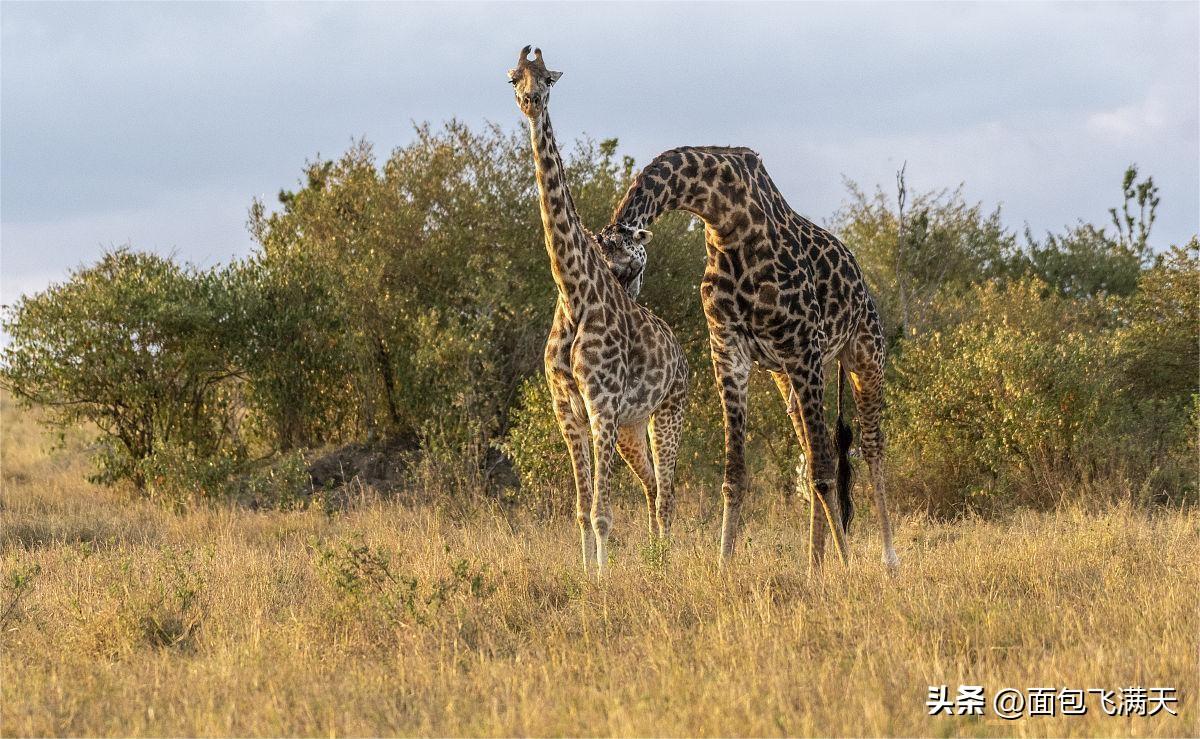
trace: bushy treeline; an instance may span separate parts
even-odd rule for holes
[[[45,408],[44,419],[58,427],[91,422],[98,432],[97,478],[173,501],[243,493],[284,506],[305,501],[304,455],[350,442],[404,456],[413,488],[462,495],[494,495],[544,509],[570,507],[570,470],[541,376],[541,356],[556,296],[545,256],[528,145],[523,132],[475,131],[453,122],[439,129],[418,127],[414,141],[381,161],[361,142],[337,159],[309,162],[297,189],[280,192],[277,208],[253,202],[248,224],[257,246],[247,259],[205,270],[124,248],[8,308],[2,382],[16,397]],[[1158,193],[1131,168],[1123,182],[1125,198],[1107,226],[1085,224],[1021,242],[994,212],[964,201],[961,190],[910,194],[900,175],[896,197],[850,185],[848,201],[829,224],[855,252],[867,273],[890,335],[889,431],[893,494],[905,505],[947,514],[1021,501],[1041,506],[1102,477],[1155,499],[1190,500],[1196,491],[1198,244],[1155,252],[1149,239]],[[675,328],[697,375],[681,453],[680,483],[712,487],[722,468],[722,429],[697,291],[705,260],[702,230],[677,213],[657,223],[643,299]],[[633,176],[635,164],[609,142],[578,141],[568,165],[571,189],[586,224],[601,226]],[[760,377],[754,385],[751,437],[759,487],[790,491],[798,448],[773,386]]]

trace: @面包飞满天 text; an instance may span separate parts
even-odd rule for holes
[[[1175,687],[1149,687],[1133,686],[1114,690],[1093,688],[1083,689],[1041,687],[1021,689],[1006,687],[998,689],[989,695],[985,687],[980,685],[958,685],[953,694],[949,685],[930,685],[925,706],[930,716],[977,716],[992,715],[1009,721],[1025,717],[1084,715],[1092,708],[1109,716],[1131,716],[1152,717],[1163,713],[1177,716],[1178,695]]]

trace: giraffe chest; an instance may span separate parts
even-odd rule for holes
[[[588,415],[587,408],[603,408],[606,414],[613,414],[620,425],[644,421],[660,406],[672,384],[680,374],[678,364],[684,361],[678,344],[660,340],[658,334],[670,330],[662,325],[633,321],[617,316],[599,326],[573,326],[564,321],[556,321],[546,352],[548,378],[554,391],[570,399],[574,413],[582,417]]]
[[[581,392],[592,405],[602,405],[617,415],[619,423],[648,415],[657,404],[658,399],[651,391],[645,353],[622,331],[610,330],[598,335],[582,334],[576,337],[571,354],[572,374]]]

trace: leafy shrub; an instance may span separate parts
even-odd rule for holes
[[[1122,314],[1124,322],[1117,339],[1121,389],[1132,396],[1170,402],[1177,405],[1197,391],[1197,368],[1200,364],[1200,344],[1196,340],[1200,327],[1200,241],[1194,238],[1184,247],[1173,247],[1152,267],[1142,273],[1136,293],[1124,304]]]
[[[1130,165],[1125,172],[1122,181],[1122,206],[1108,209],[1115,232],[1110,234],[1106,228],[1082,222],[1060,234],[1048,233],[1044,242],[1039,243],[1027,227],[1026,232],[1026,247],[1011,258],[1011,271],[1016,274],[1035,277],[1067,296],[1081,298],[1099,295],[1129,295],[1136,290],[1142,270],[1155,262],[1149,239],[1159,203],[1158,189],[1150,176],[1139,182],[1137,165]]]
[[[240,460],[224,455],[208,455],[200,453],[194,446],[182,444],[164,444],[141,462],[140,474],[145,481],[146,493],[150,499],[173,508],[182,509],[200,500],[226,497],[231,478],[238,468]]]
[[[1110,347],[1106,336],[1096,328],[1105,305],[1084,305],[1046,292],[1044,284],[1027,280],[1002,288],[988,285],[974,289],[960,304],[960,323],[944,331],[936,331],[901,342],[889,394],[891,405],[887,419],[892,466],[901,483],[892,487],[910,503],[941,513],[990,508],[1019,498],[1034,505],[1052,503],[1045,485],[1052,470],[1079,463],[1088,453],[1093,431],[1104,421],[1103,399],[1109,384]]]
[[[314,490],[306,459],[302,452],[295,450],[283,454],[269,465],[252,471],[237,479],[232,495],[250,502],[256,506],[279,510],[292,510],[306,507],[314,498]]]
[[[936,327],[936,305],[949,296],[961,294],[969,286],[1007,276],[1015,250],[1015,236],[1002,224],[1000,207],[986,213],[980,203],[970,204],[964,199],[963,188],[910,193],[902,170],[897,177],[897,205],[893,210],[891,199],[880,187],[870,194],[853,182],[846,182],[850,198],[833,217],[832,230],[849,246],[861,266],[884,323],[885,333],[894,339]]]
[[[1112,408],[1111,438],[1120,442],[1120,455],[1130,468],[1149,478],[1148,491],[1154,499],[1166,502],[1196,499],[1198,480],[1197,459],[1198,409],[1200,405],[1200,378],[1196,377],[1200,361],[1200,243],[1194,238],[1186,246],[1172,248],[1140,276],[1137,291],[1122,304],[1122,324],[1114,336],[1115,391],[1109,401]]]
[[[243,460],[221,455],[201,455],[191,446],[169,445],[161,448],[143,462],[147,494],[153,500],[169,507],[181,510],[202,501],[237,501],[259,508],[290,510],[306,507],[313,498],[314,491],[305,456],[298,450],[284,453],[266,463],[250,464]]]
[[[220,273],[183,267],[163,257],[121,249],[105,255],[96,265],[75,272],[67,282],[51,286],[45,292],[20,298],[8,311],[3,326],[12,339],[3,352],[2,383],[19,399],[48,409],[48,422],[61,430],[84,421],[95,425],[101,432],[96,479],[103,482],[131,479],[140,490],[146,486],[144,463],[162,445],[185,444],[202,456],[223,452],[237,453],[239,445],[231,395],[225,392],[225,381],[235,373],[227,361],[225,331],[230,316],[232,295]]]
[[[1017,262],[1017,268],[1043,281],[1064,295],[1081,298],[1096,295],[1127,295],[1135,290],[1145,255],[1121,243],[1101,228],[1083,222],[1060,234],[1048,234],[1043,242],[1038,242],[1030,232],[1026,233],[1027,245],[1023,255]]]
[[[356,368],[346,339],[347,320],[338,302],[332,275],[315,267],[310,256],[301,251],[292,251],[267,260],[258,255],[229,267],[224,273],[235,297],[234,314],[227,330],[230,363],[239,369],[238,401],[246,408],[244,435],[261,449],[285,451],[342,442],[357,435],[363,410],[355,395]]]

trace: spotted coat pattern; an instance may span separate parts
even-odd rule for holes
[[[710,349],[723,410],[726,436],[721,557],[726,560],[733,554],[739,512],[747,487],[745,444],[748,375],[752,365],[770,371],[785,402],[808,464],[801,464],[799,487],[811,489],[809,568],[821,564],[826,527],[833,529],[838,555],[845,561],[847,552],[837,496],[833,494],[835,459],[823,405],[826,366],[836,358],[849,376],[857,405],[862,451],[868,463],[883,534],[883,557],[890,567],[897,563],[885,501],[883,466],[884,439],[880,424],[882,414],[884,341],[879,317],[856,259],[835,236],[795,212],[784,199],[756,152],[746,148],[684,147],[663,152],[641,171],[616,209],[612,222],[597,234],[602,243],[625,242],[668,210],[686,210],[705,223],[707,262],[700,290],[710,338]]]
[[[565,173],[547,110],[548,90],[561,74],[545,69],[539,49],[530,62],[526,46],[509,76],[520,108],[528,118],[546,246],[559,296],[545,354],[545,369],[557,420],[571,457],[576,487],[576,508],[585,569],[594,561],[601,573],[606,566],[608,537],[611,525],[610,488],[615,454],[619,453],[644,486],[650,536],[669,536],[674,504],[674,475],[689,379],[686,357],[668,325],[635,300],[645,262],[645,251],[640,240],[603,249],[583,226],[566,184]],[[648,232],[633,235],[644,241]]]

